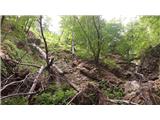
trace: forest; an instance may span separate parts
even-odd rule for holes
[[[94,15],[82,16],[78,15],[66,16],[60,16],[59,27],[59,32],[54,32],[50,29],[52,21],[50,16],[7,16],[0,16],[1,40],[0,55],[1,73],[0,100],[2,105],[160,105],[160,16],[136,16],[136,19],[125,24],[122,20],[117,19],[107,20],[101,15]]]

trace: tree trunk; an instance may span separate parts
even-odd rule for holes
[[[1,16],[1,27],[2,27],[5,17],[6,16]]]
[[[75,49],[74,36],[74,31],[72,34],[72,43],[71,50],[73,57],[75,54]]]

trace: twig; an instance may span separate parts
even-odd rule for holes
[[[20,96],[31,95],[36,94],[40,91],[36,92],[32,92],[26,93],[21,93],[11,94],[7,96],[1,97],[0,100],[5,99],[11,97]]]
[[[15,81],[8,84],[3,87],[0,91],[1,92],[9,86],[11,85],[20,83],[24,81],[25,80],[20,80],[22,81]]]
[[[14,84],[22,83],[23,82],[27,79],[28,75],[26,75],[26,76],[23,80],[19,81],[15,81],[10,83],[6,85],[1,89],[0,88],[0,92],[1,92],[8,87]]]
[[[39,68],[41,67],[35,64],[27,63],[22,63],[18,61],[10,59],[10,61],[11,61],[17,64],[21,65],[25,65],[35,67]]]
[[[29,93],[33,92],[38,82],[38,79],[39,77],[45,69],[47,67],[42,66],[41,67],[38,72],[38,73],[33,82],[32,86],[29,91]],[[30,95],[28,95],[28,98],[30,98]]]
[[[19,63],[19,65],[25,65],[34,67],[39,68],[41,67],[35,64],[25,63]]]
[[[72,97],[72,99],[66,104],[68,105],[81,93],[83,92],[81,91],[79,91],[76,95]]]
[[[8,80],[14,76],[14,74],[13,74],[7,78],[4,80],[2,80],[6,82],[3,84],[7,84]]]
[[[117,100],[111,99],[107,99],[107,101],[118,104],[122,104],[133,105],[138,105],[138,104],[130,101],[124,100]]]

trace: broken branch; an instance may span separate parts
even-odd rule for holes
[[[26,93],[21,93],[11,94],[7,96],[1,97],[0,100],[5,99],[11,97],[20,96],[31,95],[36,94],[40,91],[36,92],[32,92]]]
[[[32,86],[29,91],[29,93],[33,92],[38,82],[38,79],[39,77],[45,69],[47,67],[42,66],[41,67],[38,72],[38,73],[33,82]],[[28,95],[28,98],[30,98],[30,95]]]
[[[124,100],[116,100],[112,99],[108,99],[106,100],[112,103],[118,104],[122,104],[133,105],[138,105],[138,104],[130,101]]]

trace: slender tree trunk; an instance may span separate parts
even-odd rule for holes
[[[87,34],[87,33],[83,27],[80,21],[77,17],[74,16],[74,17],[77,21],[81,29],[85,36],[87,41],[88,41],[89,44],[88,44],[92,53],[93,53],[93,56],[97,55],[96,54],[95,50],[92,45],[91,41],[88,35]]]
[[[40,16],[40,27],[41,33],[45,46],[46,58],[46,62],[49,67],[49,61],[48,52],[48,48],[47,44],[46,39],[44,36],[42,24],[42,16]]]
[[[99,62],[99,60],[101,49],[101,39],[100,28],[99,17],[98,20],[98,27],[96,24],[95,18],[93,15],[93,20],[94,26],[96,30],[97,36],[97,41],[98,39],[97,44],[97,49],[95,59],[96,64],[100,63]]]
[[[6,16],[1,16],[1,27],[2,27],[5,17]]]
[[[73,57],[75,54],[75,47],[74,36],[74,32],[72,32],[72,43],[71,50]]]

